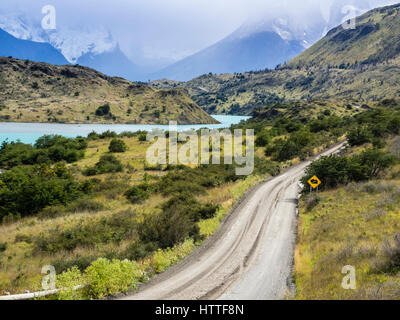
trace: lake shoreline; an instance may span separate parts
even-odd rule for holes
[[[80,123],[48,123],[26,122],[0,122],[0,144],[4,141],[20,141],[24,143],[32,144],[40,137],[44,135],[61,135],[67,137],[75,137],[80,136],[85,137],[92,132],[101,133],[108,131],[113,131],[119,134],[125,132],[149,131],[158,130],[169,130],[169,124],[161,124],[157,125],[151,124],[112,124],[106,123],[96,124],[92,123],[88,124]],[[243,120],[249,119],[251,117],[240,116],[210,115],[220,123],[216,124],[178,124],[177,128],[179,132],[190,130],[209,129],[222,129],[229,128],[233,125],[240,123]]]
[[[0,121],[0,125],[4,123],[25,124],[55,124],[78,125],[168,125],[169,123],[170,122],[164,123],[139,122],[132,121],[124,122],[100,122],[92,121],[88,122],[84,121],[74,121],[62,122],[64,121],[56,122],[44,122],[36,121],[32,122],[20,121],[16,121],[15,119],[8,121],[3,119]],[[221,124],[219,121],[207,123],[198,123],[184,122],[180,122],[175,120],[171,120],[171,121],[175,121],[180,125],[208,125]]]

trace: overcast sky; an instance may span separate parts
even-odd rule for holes
[[[330,0],[111,0],[0,0],[0,8],[4,11],[11,10],[24,11],[30,16],[38,20],[42,19],[41,8],[45,5],[51,4],[55,6],[57,11],[57,27],[84,25],[102,25],[109,29],[125,53],[133,59],[143,56],[152,59],[162,59],[177,60],[202,49],[224,38],[245,23],[281,13],[301,16],[303,19],[310,12],[310,20],[313,14],[322,7],[328,7],[334,2],[357,4],[361,7],[370,7],[399,2],[387,0],[360,0],[356,1]]]

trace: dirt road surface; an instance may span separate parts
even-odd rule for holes
[[[195,300],[199,299],[246,300],[269,300],[285,298],[291,290],[290,285],[290,278],[292,273],[293,257],[297,228],[297,215],[296,211],[299,191],[299,181],[310,161],[306,161],[291,168],[282,174],[267,181],[252,189],[226,218],[218,231],[183,261],[141,287],[138,292],[119,298],[125,300]],[[344,144],[339,144],[320,155],[327,155],[338,152]]]

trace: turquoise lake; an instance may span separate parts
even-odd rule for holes
[[[64,124],[42,123],[22,123],[0,122],[0,143],[8,139],[9,142],[18,140],[24,143],[32,144],[40,137],[44,135],[56,134],[68,137],[74,137],[81,136],[86,137],[89,133],[94,131],[98,133],[104,132],[108,130],[120,133],[127,131],[134,132],[142,130],[149,131],[157,129],[167,130],[169,125],[150,125],[106,124]],[[220,122],[220,124],[208,125],[203,124],[193,125],[178,125],[178,131],[183,131],[192,129],[196,130],[204,128],[213,129],[229,128],[232,125],[240,123],[243,120],[249,119],[251,117],[237,116],[213,115],[214,118]]]

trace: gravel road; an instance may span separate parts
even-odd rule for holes
[[[285,298],[290,291],[290,280],[293,263],[293,255],[296,237],[297,225],[297,218],[296,211],[299,188],[298,183],[310,161],[299,163],[282,174],[267,181],[252,189],[226,218],[218,231],[198,248],[188,257],[178,264],[141,287],[138,292],[121,297],[124,300],[195,300],[199,299],[246,300],[269,300]],[[343,147],[342,143],[321,154],[328,155],[339,151]]]

